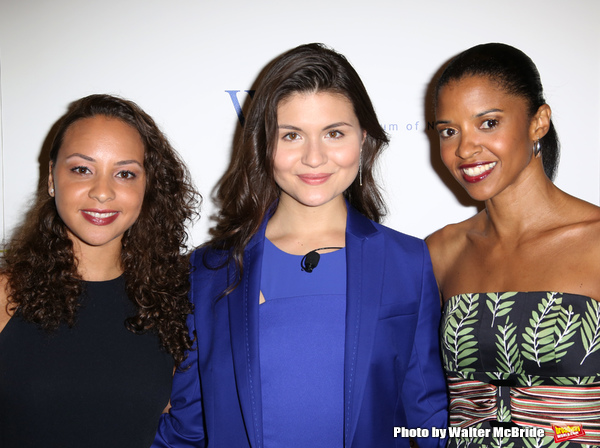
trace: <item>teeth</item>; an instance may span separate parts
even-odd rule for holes
[[[477,176],[492,169],[495,166],[497,162],[493,162],[489,163],[477,166],[476,167],[462,168],[463,172],[468,176],[473,177]]]
[[[83,212],[93,217],[103,219],[103,218],[107,218],[115,215],[118,212],[99,213],[97,212],[85,211]]]

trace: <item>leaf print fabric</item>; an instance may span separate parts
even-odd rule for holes
[[[590,298],[574,294],[551,292],[499,292],[463,294],[452,297],[445,304],[441,335],[443,361],[448,378],[451,401],[450,417],[452,426],[487,428],[489,436],[479,439],[452,436],[448,446],[507,447],[565,447],[600,446],[600,303]],[[551,424],[569,421],[581,423],[587,435],[559,444],[555,443]],[[493,437],[493,427],[510,427],[515,426],[544,428],[545,434],[539,437]]]
[[[588,356],[600,349],[600,303],[596,302],[593,306],[590,302],[587,305],[587,309],[583,323],[583,345],[586,351],[585,355],[581,362],[582,365]]]
[[[457,300],[457,306],[452,313],[447,315],[444,323],[446,327],[444,344],[451,348],[452,357],[447,361],[457,369],[469,371],[469,365],[473,363],[478,358],[470,356],[477,351],[473,324],[477,322],[477,312],[479,294],[468,294],[462,296],[463,300]]]

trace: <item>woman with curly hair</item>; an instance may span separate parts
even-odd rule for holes
[[[199,198],[186,167],[152,119],[133,102],[107,95],[92,95],[74,102],[60,121],[51,147],[47,191],[40,191],[37,202],[24,225],[9,242],[0,273],[0,444],[3,448],[48,447],[146,447],[151,444],[159,416],[168,404],[174,367],[180,365],[192,343],[185,321],[192,309],[187,297],[189,289],[189,261],[185,254],[187,234],[185,224],[195,217]]]
[[[361,79],[344,56],[316,43],[294,48],[275,59],[260,77],[239,145],[235,149],[230,167],[218,186],[217,197],[221,206],[210,242],[193,254],[192,295],[198,346],[184,363],[191,368],[175,374],[170,414],[163,414],[154,447],[204,446],[229,448],[256,447],[409,447],[408,435],[418,435],[420,448],[444,446],[445,440],[432,436],[431,427],[446,427],[447,398],[438,345],[439,298],[426,243],[378,224],[385,210],[373,173],[376,159],[388,142]]]

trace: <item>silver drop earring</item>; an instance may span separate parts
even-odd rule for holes
[[[362,148],[361,148],[359,156],[359,186],[363,187],[362,186]]]
[[[539,138],[533,145],[533,152],[535,157],[538,157],[541,151],[541,144]]]

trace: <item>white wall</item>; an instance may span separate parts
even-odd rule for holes
[[[460,51],[478,43],[498,41],[514,45],[530,55],[539,68],[563,148],[557,184],[566,191],[597,204],[599,200],[600,136],[600,2],[596,0],[564,0],[483,2],[478,1],[330,0],[287,1],[283,0],[114,0],[92,1],[68,0],[0,0],[0,105],[2,237],[6,238],[28,208],[40,175],[38,157],[49,130],[73,100],[91,93],[108,92],[132,99],[153,116],[188,163],[196,183],[205,198],[202,221],[193,228],[193,245],[203,242],[213,209],[209,193],[227,165],[232,139],[239,122],[227,90],[241,90],[240,102],[263,66],[281,52],[304,42],[324,42],[347,56],[364,80],[382,123],[390,129],[392,142],[383,158],[380,170],[390,210],[386,225],[422,237],[445,224],[470,217],[476,209],[440,166],[438,155],[432,151],[426,128],[424,95],[431,78],[444,62]]]

